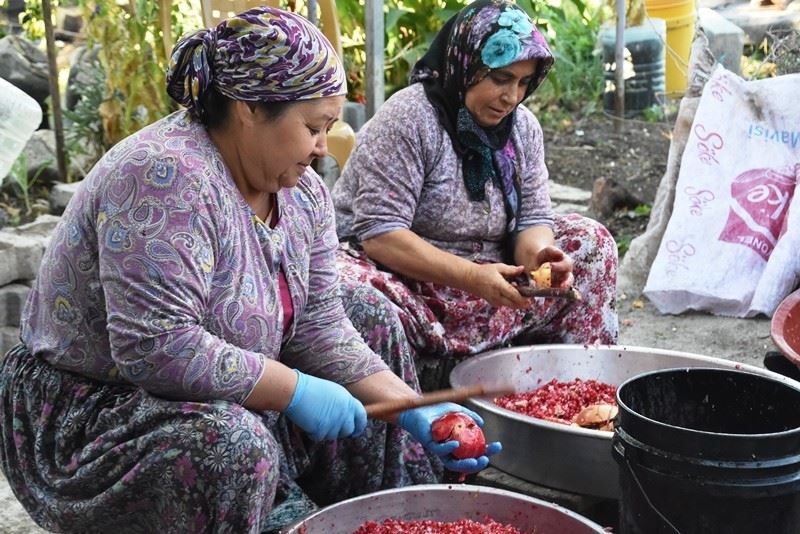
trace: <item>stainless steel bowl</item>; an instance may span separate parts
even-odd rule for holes
[[[502,441],[503,451],[490,459],[493,466],[514,476],[541,485],[580,494],[611,498],[619,498],[619,481],[617,467],[611,455],[611,432],[585,429],[546,421],[519,414],[497,406],[491,399],[474,399],[467,403],[485,419],[484,431],[488,441]],[[727,360],[682,352],[629,346],[538,345],[517,347],[488,352],[461,362],[451,371],[450,380],[453,387],[481,384],[488,387],[511,383],[517,392],[531,391],[549,380],[569,381],[577,378],[592,379],[618,386],[627,379],[645,372],[668,368],[707,367],[743,370],[800,385],[785,377],[764,369]]]
[[[382,521],[389,518],[405,520],[416,520],[427,519],[447,522],[462,519],[481,520],[486,515],[498,522],[509,524],[525,532],[535,532],[539,534],[587,534],[604,532],[603,528],[578,514],[554,504],[508,491],[480,486],[436,484],[415,486],[378,492],[354,498],[326,507],[284,530],[284,534],[346,534],[354,532],[366,521]]]

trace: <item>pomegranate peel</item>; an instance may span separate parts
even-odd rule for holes
[[[486,454],[486,443],[484,435],[481,429],[472,418],[465,414],[458,412],[450,412],[435,420],[430,427],[433,440],[439,442],[444,442],[455,440],[459,442],[459,447],[450,453],[456,459],[477,458]]]

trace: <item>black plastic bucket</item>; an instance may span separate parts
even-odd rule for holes
[[[726,369],[687,368],[662,370],[635,376],[619,386],[617,393],[619,408],[612,444],[613,454],[620,468],[620,532],[642,534],[676,533],[685,534],[746,533],[775,534],[800,532],[800,388],[766,376]]]
[[[639,114],[651,106],[658,105],[665,92],[665,51],[666,25],[663,19],[646,19],[645,25],[627,28],[624,32],[624,44],[629,56],[626,67],[624,104],[626,117],[631,117]],[[603,26],[598,34],[602,49],[605,87],[603,93],[604,110],[608,112],[615,112],[615,52],[616,28],[609,26]]]

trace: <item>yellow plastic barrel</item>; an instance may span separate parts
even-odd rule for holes
[[[665,85],[667,94],[675,96],[683,94],[687,85],[688,66],[691,44],[694,35],[696,19],[695,0],[644,0],[648,17],[665,19],[667,28],[667,48],[666,52]]]

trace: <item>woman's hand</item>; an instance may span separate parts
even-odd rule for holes
[[[574,284],[573,267],[573,263],[570,257],[560,249],[555,246],[551,245],[543,248],[536,254],[535,261],[535,265],[531,266],[529,270],[534,270],[544,263],[549,262],[551,266],[551,287],[569,288]]]
[[[469,292],[486,300],[495,307],[506,306],[519,309],[530,306],[531,301],[521,295],[518,291],[508,280],[524,273],[524,266],[512,266],[500,263],[492,264],[473,264],[467,276],[468,283],[467,288]]]
[[[349,391],[337,383],[312,376],[294,370],[298,379],[292,399],[284,412],[289,419],[305,431],[316,441],[348,437],[361,434],[366,426],[367,420],[366,412],[361,402],[351,395]]]
[[[486,454],[476,458],[456,459],[449,454],[459,447],[459,442],[455,440],[439,443],[432,439],[431,427],[434,421],[444,415],[451,412],[461,412],[472,418],[481,428],[484,423],[482,418],[478,414],[455,403],[441,403],[433,405],[406,410],[400,413],[398,423],[403,429],[407,431],[428,450],[439,456],[445,467],[449,470],[464,473],[475,473],[485,468],[489,461],[488,457],[501,451],[502,447],[500,442],[487,443]]]

